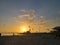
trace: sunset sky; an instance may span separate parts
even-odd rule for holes
[[[51,28],[56,27],[54,26],[59,26],[60,24],[60,0],[0,0],[0,32],[24,32],[22,30],[24,29],[29,30],[29,25],[31,29],[31,32],[49,32]]]

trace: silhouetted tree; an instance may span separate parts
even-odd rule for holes
[[[52,32],[56,34],[56,36],[60,37],[60,26],[57,26],[53,28],[54,31]]]
[[[0,35],[1,37],[1,32]]]

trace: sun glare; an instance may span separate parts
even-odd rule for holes
[[[27,26],[21,26],[20,31],[21,29],[21,33],[27,32],[29,30]]]

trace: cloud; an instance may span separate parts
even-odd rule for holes
[[[25,10],[21,9],[23,10],[19,10],[23,12],[24,13],[17,16],[20,18],[24,18],[33,19],[35,16],[35,10]],[[26,14],[26,12],[27,12],[27,13]]]
[[[23,9],[19,10],[22,12],[26,12],[27,11]]]
[[[29,19],[33,20],[35,17],[35,15],[31,14],[21,14],[23,15],[19,15],[18,18],[23,19]]]
[[[40,16],[40,18],[44,18],[44,16]]]
[[[27,11],[27,10],[21,10],[23,13],[23,14],[18,15],[15,19],[18,19],[16,21],[18,22],[16,23],[22,24],[26,24],[30,25],[33,30],[31,32],[35,31],[36,29],[38,33],[40,29],[40,32],[42,32],[44,31],[42,30],[47,31],[47,29],[48,29],[52,26],[49,25],[49,21],[51,20],[45,18],[43,15],[41,15],[38,17],[36,15],[36,11],[34,10],[28,10],[28,11],[28,12]],[[24,12],[27,12],[28,13],[26,13]],[[38,18],[38,20],[36,19]],[[48,31],[48,32],[49,32],[50,31]]]
[[[24,14],[17,16],[20,18],[29,17],[31,15],[29,14]]]
[[[27,10],[22,10],[20,10],[24,12],[23,13],[24,14],[20,14],[15,17],[13,17],[14,21],[15,19],[17,23],[21,23],[28,22],[32,22],[35,17],[36,17],[35,10],[28,10],[29,11],[27,12]],[[25,11],[28,13],[26,13],[23,11]]]
[[[35,13],[35,10],[33,9],[28,10],[24,9],[20,9],[20,12],[25,13]]]

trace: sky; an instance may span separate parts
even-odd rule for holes
[[[54,26],[59,26],[60,24],[60,0],[0,0],[0,32],[21,32],[22,28],[21,30],[22,27],[28,28],[26,29],[27,31],[30,25],[31,31],[32,32],[49,32],[51,28],[56,27]]]

